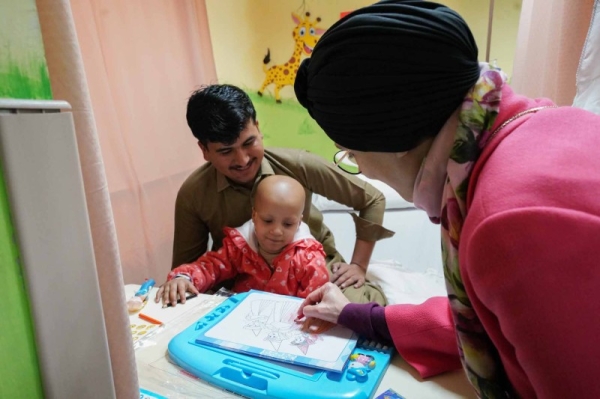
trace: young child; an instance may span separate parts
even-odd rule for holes
[[[302,220],[305,203],[305,192],[301,184],[291,177],[280,175],[273,175],[265,178],[256,186],[251,220],[237,228],[224,227],[223,245],[219,250],[207,252],[192,263],[180,265],[169,273],[168,280],[158,291],[154,301],[175,306],[179,297],[185,304],[185,292],[200,293],[208,290],[222,281],[235,278],[233,292],[244,292],[254,289],[281,294],[305,297],[329,280],[323,247],[310,233],[309,228]]]

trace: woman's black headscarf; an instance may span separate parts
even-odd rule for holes
[[[346,148],[361,151],[398,152],[412,149],[425,138],[435,136],[479,78],[478,50],[470,30],[463,19],[454,11],[440,4],[417,0],[386,0],[360,9],[348,15],[333,25],[319,40],[310,59],[304,60],[298,71],[295,83],[295,92],[299,101],[333,141]]]

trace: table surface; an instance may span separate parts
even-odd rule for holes
[[[177,305],[176,309],[168,308],[163,317],[164,324],[151,329],[148,333],[135,342],[135,354],[140,387],[170,398],[233,399],[239,396],[212,386],[190,375],[169,361],[167,353],[167,345],[171,339],[225,299],[225,297],[201,294],[184,305]],[[417,372],[396,353],[376,392],[375,397],[390,388],[407,399],[477,398],[461,369],[424,380],[420,378]],[[141,312],[154,315],[161,314],[161,305],[154,303],[153,299],[157,290],[155,287],[150,294],[150,299]],[[130,322],[133,328],[151,328],[152,324],[139,318],[138,313],[130,314]],[[131,284],[125,286],[126,297],[130,298],[140,286]]]

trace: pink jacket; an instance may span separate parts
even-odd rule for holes
[[[523,116],[507,125],[482,153],[471,175],[467,204],[469,210],[463,228],[459,251],[461,270],[465,287],[473,306],[499,353],[510,381],[518,394],[524,398],[600,398],[600,300],[600,116],[576,108],[561,107]],[[454,331],[447,298],[438,296],[420,305],[393,305],[385,308],[386,320],[395,344],[401,355],[425,377],[460,367]],[[551,103],[546,99],[532,100],[515,94],[506,86],[496,127],[520,111]]]
[[[273,270],[258,253],[253,224],[251,220],[238,228],[224,228],[225,236],[223,240],[223,245],[219,250],[207,252],[192,263],[182,265],[172,270],[168,276],[168,281],[179,275],[188,276],[199,291],[204,292],[222,281],[235,278],[233,292],[244,292],[254,289],[286,295],[305,297],[311,292],[325,283],[329,280],[323,248],[321,244],[313,238],[307,225],[302,223],[292,242],[273,260]]]

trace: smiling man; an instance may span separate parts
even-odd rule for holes
[[[172,268],[191,262],[207,251],[209,233],[213,240],[212,250],[221,248],[223,237],[223,226],[240,226],[252,217],[251,195],[256,184],[269,175],[287,175],[297,180],[304,188],[306,197],[303,221],[307,223],[313,236],[322,243],[326,254],[331,280],[342,288],[345,294],[352,302],[363,303],[369,302],[386,303],[385,297],[379,288],[366,281],[365,275],[375,243],[379,239],[390,237],[393,233],[381,226],[386,201],[382,193],[362,180],[347,174],[320,157],[303,150],[273,148],[265,150],[253,103],[244,91],[232,85],[211,85],[194,92],[189,100],[186,115],[188,124],[207,162],[191,174],[183,184],[178,193],[175,211],[175,230]],[[354,215],[357,237],[352,260],[348,264],[336,250],[334,239],[330,231],[323,223],[323,215],[311,204],[312,193],[316,193],[355,209],[359,215]]]

